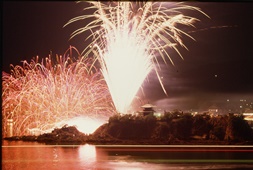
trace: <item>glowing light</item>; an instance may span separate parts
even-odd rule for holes
[[[86,134],[91,134],[99,127],[103,124],[107,122],[104,119],[104,121],[97,119],[96,119],[89,117],[79,116],[81,117],[75,117],[65,122],[65,124],[69,125],[70,126],[76,126],[77,129],[81,132],[82,132]]]
[[[86,163],[81,166],[88,169],[92,166],[90,165],[94,165],[92,167],[96,166],[95,161],[96,163],[97,153],[96,155],[96,150],[95,146],[90,145],[86,144],[87,145],[80,146],[78,149],[79,156],[80,162],[84,163]]]
[[[94,61],[83,57],[77,52],[78,58],[76,61],[71,59],[75,48],[71,47],[65,54],[64,56],[59,56],[57,55],[55,59],[50,56],[39,63],[38,57],[29,63],[27,61],[23,61],[23,66],[12,66],[11,74],[3,73],[2,76],[2,113],[3,123],[2,129],[3,135],[7,134],[6,126],[8,119],[13,119],[13,135],[17,136],[24,135],[37,135],[46,132],[48,132],[57,127],[65,125],[67,121],[72,120],[76,117],[85,116],[91,118],[99,117],[100,119],[107,118],[114,113],[114,109],[111,104],[111,98],[106,84],[100,72],[94,67]],[[80,122],[76,122],[78,126],[87,133],[91,132],[92,129],[82,129]],[[89,125],[92,125],[96,123],[91,121]],[[87,119],[82,123],[87,123]]]
[[[181,10],[195,10],[204,14],[199,8],[185,5],[181,3],[169,3],[170,7],[168,7],[168,3],[154,2],[119,2],[121,1],[103,3],[95,1],[94,2],[90,2],[91,6],[85,9],[95,9],[94,14],[79,16],[72,19],[65,25],[67,25],[76,21],[92,18],[96,18],[84,27],[73,32],[71,38],[86,31],[92,30],[92,35],[86,39],[93,37],[93,42],[83,51],[87,53],[94,52],[100,62],[103,75],[104,76],[110,91],[113,101],[118,112],[122,113],[126,113],[132,101],[143,82],[151,70],[154,69],[165,93],[167,92],[163,86],[162,81],[158,73],[158,69],[154,63],[157,63],[157,56],[159,55],[166,63],[166,58],[167,56],[173,65],[173,62],[165,48],[172,48],[182,57],[177,47],[179,45],[186,48],[182,40],[182,36],[187,36],[193,39],[191,36],[179,29],[179,25],[193,26],[193,23],[199,19],[182,14]]]

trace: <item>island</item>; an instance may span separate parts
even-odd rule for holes
[[[5,137],[4,140],[14,141],[13,140],[31,141],[49,144],[68,144],[72,145],[89,144],[101,144],[140,145],[186,145],[253,145],[253,130],[245,120],[242,115],[236,115],[232,114],[213,116],[206,114],[193,115],[188,113],[177,112],[167,113],[158,118],[152,114],[142,115],[138,115],[126,114],[122,115],[118,114],[109,118],[108,122],[99,127],[93,134],[85,134],[78,131],[76,127],[65,125],[61,128],[56,128],[50,133],[45,133],[38,136],[19,136]]]

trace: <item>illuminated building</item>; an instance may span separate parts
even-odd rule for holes
[[[150,104],[146,104],[140,107],[144,108],[143,109],[142,114],[143,112],[143,116],[150,115],[154,115],[155,111],[153,108],[157,106],[155,106]]]
[[[253,110],[250,109],[246,109],[244,113],[243,114],[244,118],[249,124],[253,129]]]

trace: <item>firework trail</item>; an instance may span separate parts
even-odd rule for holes
[[[171,48],[177,52],[182,57],[178,49],[178,45],[187,49],[182,40],[183,35],[193,39],[192,37],[180,29],[181,26],[192,26],[198,19],[187,15],[183,15],[181,11],[188,10],[192,10],[197,11],[205,15],[199,8],[185,5],[182,3],[170,3],[171,7],[166,7],[167,3],[155,2],[119,2],[121,1],[103,3],[97,2],[90,2],[91,6],[84,9],[87,10],[95,10],[94,14],[78,16],[72,19],[64,26],[80,20],[95,19],[83,27],[78,29],[72,33],[71,38],[79,34],[87,31],[91,31],[91,35],[87,39],[92,38],[91,44],[82,51],[86,54],[93,52],[97,57],[100,63],[102,72],[110,91],[115,107],[119,113],[126,113],[137,92],[145,79],[151,70],[155,70],[159,81],[165,93],[167,93],[163,85],[160,77],[158,73],[159,66],[154,65],[158,62],[157,56],[161,57],[165,63],[167,57],[173,63],[169,54],[165,49]]]
[[[11,73],[12,74],[2,73],[2,121],[3,125],[2,128],[3,135],[6,135],[6,126],[8,119],[12,119],[14,123],[13,127],[15,136],[28,135],[31,131],[36,130],[43,132],[49,131],[58,126],[63,126],[67,121],[76,117],[83,116],[91,118],[107,118],[112,114],[114,109],[111,105],[111,98],[106,84],[100,72],[96,69],[92,60],[82,57],[78,53],[79,59],[76,61],[71,60],[72,56],[73,46],[62,56],[56,55],[55,60],[51,55],[40,63],[38,57],[29,63],[27,61],[23,61],[23,66],[12,66]]]

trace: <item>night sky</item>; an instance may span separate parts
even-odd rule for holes
[[[216,105],[220,107],[237,107],[239,100],[243,99],[250,103],[253,102],[253,19],[253,2],[188,2],[188,4],[199,7],[211,17],[209,18],[196,12],[186,13],[202,20],[195,24],[196,28],[181,28],[195,38],[196,42],[186,37],[184,41],[189,50],[179,48],[185,60],[182,60],[174,50],[167,49],[176,65],[160,63],[161,68],[160,73],[162,77],[168,96],[164,94],[153,71],[149,74],[148,81],[144,82],[143,87],[145,94],[144,102],[149,102],[162,109],[186,109],[205,110],[212,105]],[[64,2],[58,1],[51,2],[47,1],[36,1],[38,2],[26,1],[22,2],[5,1],[2,5],[3,9],[2,16],[2,69],[6,72],[10,71],[9,64],[20,65],[21,60],[30,60],[37,55],[41,58],[47,57],[51,50],[53,54],[62,54],[67,50],[70,45],[75,46],[80,51],[84,50],[85,44],[84,40],[87,35],[84,34],[69,40],[70,34],[75,30],[85,25],[81,22],[77,22],[68,26],[63,28],[67,21],[74,17],[84,14],[83,9],[87,3]],[[228,102],[233,104],[229,106]]]

